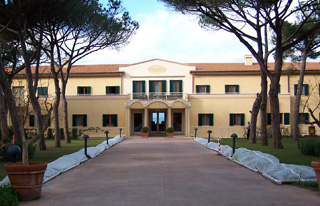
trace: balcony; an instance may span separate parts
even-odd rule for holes
[[[181,92],[172,92],[168,93],[164,92],[152,92],[148,93],[132,93],[132,99],[137,99],[146,101],[154,99],[170,100],[174,100],[183,98],[183,93]]]

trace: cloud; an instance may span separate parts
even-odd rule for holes
[[[243,62],[243,56],[249,52],[234,36],[234,35],[221,30],[217,31],[210,31],[200,28],[196,17],[184,15],[179,13],[162,10],[157,10],[156,12],[145,14],[138,14],[135,19],[139,22],[140,27],[136,34],[131,39],[130,43],[118,51],[106,49],[89,55],[78,62],[77,64],[107,64],[130,63],[134,63],[151,59],[158,58],[184,63],[191,62]]]

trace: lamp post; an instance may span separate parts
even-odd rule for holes
[[[12,154],[12,163],[16,163],[16,155],[21,154],[21,148],[19,146],[15,145],[11,145],[8,149],[7,153],[8,152],[11,156]]]
[[[90,137],[86,134],[84,134],[83,137],[85,140],[85,149],[84,147],[85,151],[85,155],[87,156],[87,139]]]
[[[213,132],[210,130],[208,130],[208,144],[210,141],[210,134]]]
[[[197,132],[198,128],[194,128],[195,132],[195,139],[197,136]]]
[[[121,134],[122,128],[119,128],[120,133],[120,137],[121,139]]]
[[[233,151],[232,156],[235,152],[235,139],[238,138],[237,134],[233,133],[234,134],[231,134],[232,139],[233,137]]]
[[[105,131],[104,133],[106,134],[106,141],[107,145],[109,145],[108,140],[108,135],[109,131]]]

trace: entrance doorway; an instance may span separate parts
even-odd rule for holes
[[[164,135],[167,133],[165,132],[166,126],[166,112],[164,111],[154,111],[150,112],[150,134],[153,135]]]

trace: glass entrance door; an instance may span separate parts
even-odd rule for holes
[[[165,112],[151,112],[150,117],[151,115],[150,127],[151,131],[151,134],[165,134],[166,124],[166,116]]]

